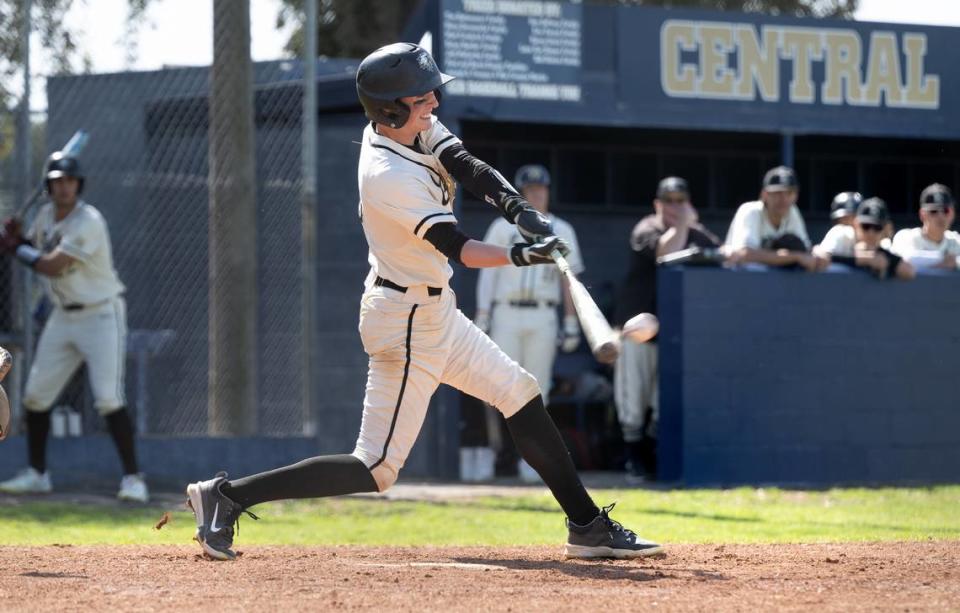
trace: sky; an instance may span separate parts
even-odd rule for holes
[[[128,70],[154,70],[165,66],[208,65],[212,60],[212,0],[152,0],[146,21],[138,33],[138,54],[136,62],[128,66],[122,39],[126,20],[128,0],[76,0],[68,21],[78,30],[78,45],[91,57],[93,72],[112,72]],[[960,0],[861,0],[856,16],[857,20],[931,25],[960,26]],[[284,56],[283,47],[290,30],[278,31],[274,26],[281,0],[251,0],[251,50],[254,61],[277,59]],[[49,60],[35,36],[31,55],[35,79],[48,72]],[[45,105],[41,80],[36,80],[31,105],[34,110],[42,110]]]

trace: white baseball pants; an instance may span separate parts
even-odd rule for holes
[[[553,366],[557,351],[558,325],[556,308],[547,306],[533,307],[517,307],[506,304],[499,304],[494,307],[491,323],[490,337],[504,352],[534,376],[539,384],[546,405],[552,385]]]
[[[620,354],[615,364],[614,380],[615,396],[618,418],[624,433],[624,439],[628,442],[637,442],[640,438],[646,407],[652,407],[654,425],[659,421],[658,359],[657,345],[653,343],[637,343],[623,338]]]
[[[364,348],[370,357],[361,428],[353,454],[370,469],[380,491],[384,491],[394,483],[420,431],[430,399],[442,382],[493,405],[506,417],[513,415],[540,392],[536,379],[498,348],[494,342],[458,310],[452,291],[445,287],[440,296],[428,296],[426,286],[410,287],[405,293],[384,287],[373,287],[364,293],[361,304],[359,329]]]
[[[124,385],[127,327],[125,301],[120,296],[79,311],[66,311],[58,307],[54,308],[41,334],[28,378],[23,403],[27,410],[42,412],[48,411],[81,363],[86,363],[95,406],[101,415],[106,415],[126,405]]]

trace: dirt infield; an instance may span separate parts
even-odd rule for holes
[[[497,611],[562,610],[764,610],[958,610],[960,606],[960,542],[941,541],[914,543],[787,545],[673,545],[665,557],[640,561],[568,562],[560,559],[557,548],[479,548],[251,547],[236,563],[218,563],[202,560],[196,547],[70,546],[0,548],[0,605],[3,610],[198,610],[201,606],[219,610],[310,610],[343,609]]]

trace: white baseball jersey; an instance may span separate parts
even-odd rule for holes
[[[778,238],[786,234],[792,234],[802,239],[807,247],[810,248],[810,242],[803,219],[796,205],[791,206],[788,214],[778,227],[774,227],[765,212],[763,202],[759,200],[743,203],[738,209],[730,226],[726,237],[725,244],[734,248],[748,248],[757,249],[762,248],[765,242]]]
[[[501,351],[493,341],[460,312],[447,282],[452,272],[446,257],[422,237],[434,223],[456,221],[451,209],[454,185],[436,157],[447,147],[460,141],[434,119],[432,128],[418,135],[419,153],[375,132],[371,125],[365,129],[358,171],[361,219],[370,250],[371,272],[361,301],[359,330],[365,351],[369,356],[368,374],[361,427],[353,454],[369,468],[381,492],[393,484],[416,440],[432,396],[442,382],[491,404],[509,418],[540,393],[536,379]],[[401,291],[371,283],[376,274],[408,289]],[[427,288],[442,288],[438,295]]]
[[[947,255],[957,256],[960,266],[960,236],[957,232],[948,230],[943,239],[938,243],[934,242],[923,236],[921,227],[899,230],[894,237],[893,248],[898,254],[918,265],[925,264],[929,265],[938,263]],[[938,256],[931,259],[931,255]]]
[[[535,301],[560,303],[562,298],[561,289],[561,275],[557,266],[543,265],[541,266],[486,268],[480,270],[477,291],[477,308],[489,311],[494,303],[503,304],[513,301]],[[583,273],[584,267],[575,231],[569,223],[550,214],[555,233],[569,245],[570,251],[567,260],[573,272],[577,274]],[[502,217],[495,220],[490,226],[483,241],[508,248],[516,243],[526,242],[515,226]]]
[[[460,139],[451,133],[434,117],[432,128],[419,134],[416,151],[377,133],[372,123],[364,131],[358,173],[360,197],[360,216],[369,248],[369,261],[371,269],[368,285],[376,275],[402,286],[424,285],[444,288],[453,272],[445,256],[422,237],[436,223],[457,221],[453,211],[455,184],[438,159],[440,154],[451,145],[461,143]]]
[[[114,269],[110,239],[105,220],[96,208],[79,200],[74,209],[62,220],[56,222],[54,205],[49,203],[41,207],[28,235],[45,254],[58,249],[76,259],[59,276],[38,275],[55,307],[40,336],[26,386],[23,404],[29,411],[48,411],[80,364],[86,364],[95,406],[103,415],[121,408],[126,404],[124,392],[124,369],[127,329],[125,303],[121,296],[125,289]]]
[[[854,227],[842,224],[837,224],[830,228],[819,245],[819,249],[832,255],[845,256],[853,256],[855,252],[856,240],[856,233]],[[892,246],[890,239],[885,238],[880,241],[880,246],[893,252],[898,253]]]
[[[98,209],[81,200],[65,218],[59,221],[55,220],[55,209],[52,203],[45,204],[39,211],[28,235],[37,247],[46,253],[59,249],[76,260],[72,263],[57,277],[40,276],[45,290],[56,306],[75,305],[92,305],[102,303],[123,293],[125,289],[119,279],[113,264],[112,251],[107,224]]]

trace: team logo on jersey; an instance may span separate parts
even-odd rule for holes
[[[451,205],[452,199],[456,189],[456,183],[449,174],[443,172],[431,171],[429,175],[434,185],[440,188],[441,192],[441,200],[442,206],[446,206]]]

